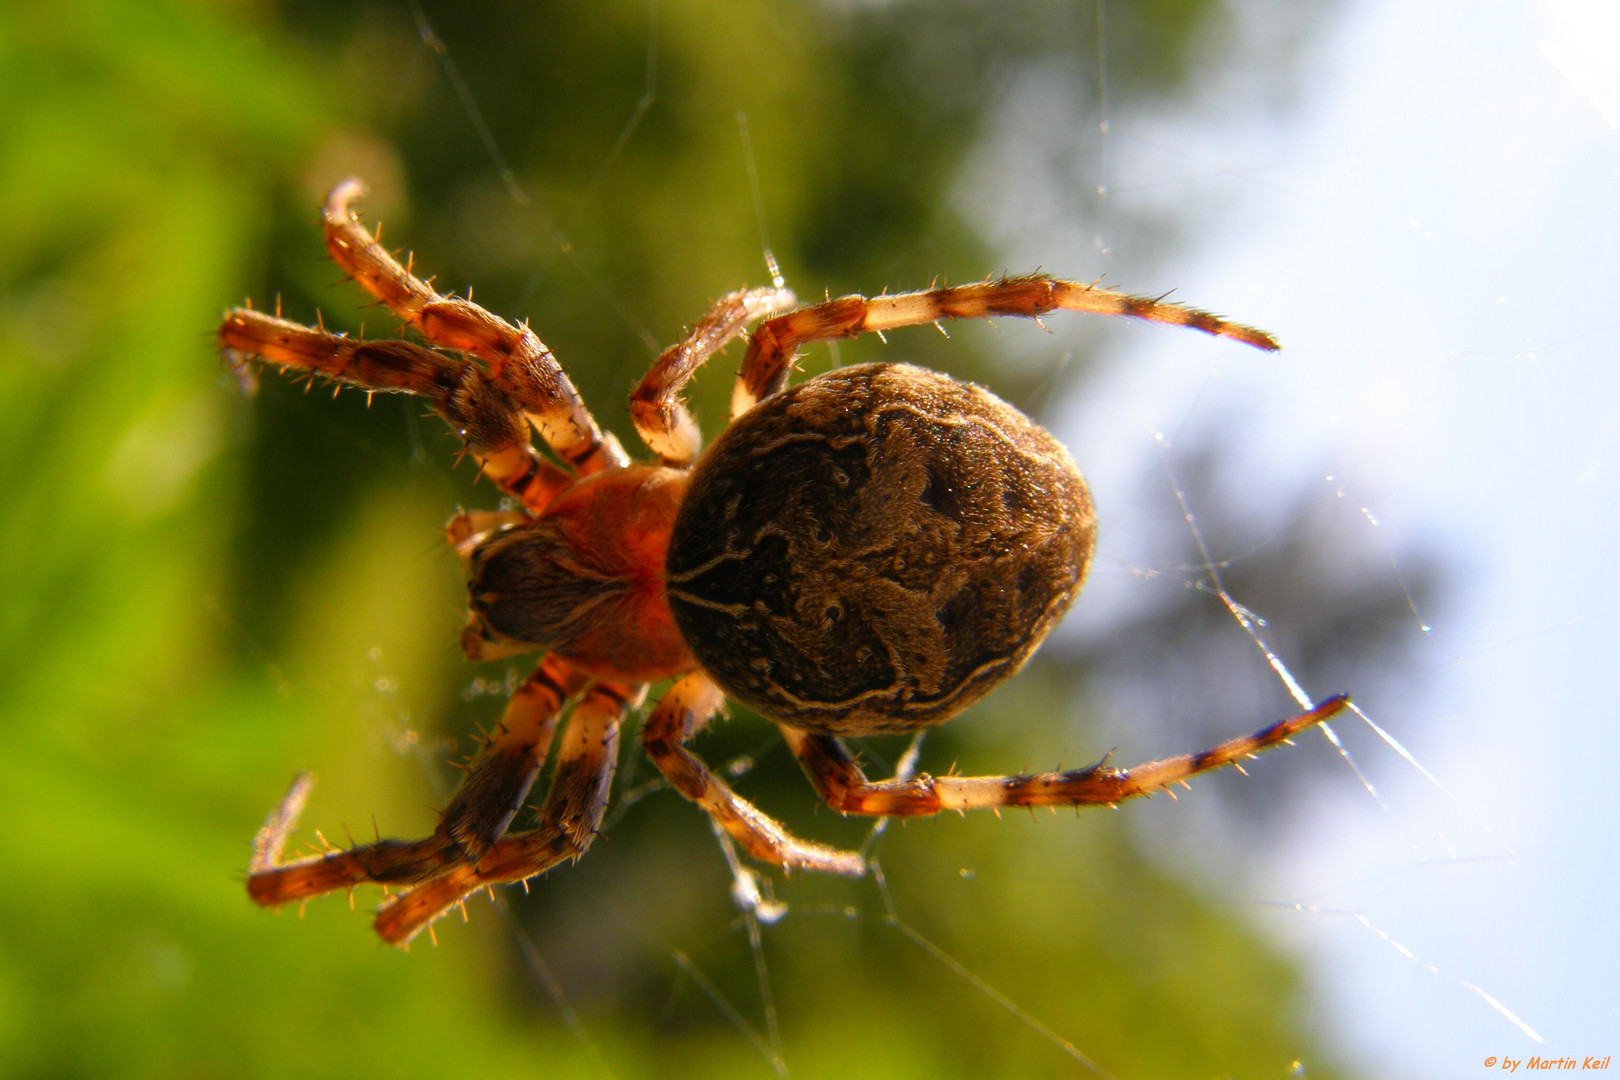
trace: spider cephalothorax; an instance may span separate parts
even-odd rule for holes
[[[1040,315],[1059,307],[1178,324],[1274,350],[1268,335],[1192,309],[1038,275],[871,299],[851,295],[801,309],[781,287],[732,292],[658,360],[630,398],[636,430],[661,463],[636,466],[594,421],[555,358],[536,336],[463,299],[439,295],[385,252],[350,209],[362,186],[350,179],[334,188],[323,209],[328,250],[340,266],[435,348],[399,341],[362,342],[242,307],[226,313],[219,339],[233,364],[252,358],[374,390],[420,394],[463,436],[482,471],[519,508],[457,514],[446,533],[468,567],[470,613],[462,644],[471,659],[541,653],[428,838],[383,841],[285,863],[280,855],[310,786],[302,777],[259,835],[247,885],[255,901],[272,906],[370,882],[405,886],[376,916],[379,935],[401,945],[474,890],[536,875],[587,850],[606,805],[622,721],[654,682],[675,679],[641,729],[646,752],[676,790],[703,807],[752,856],[788,867],[860,875],[860,856],[796,838],[735,794],[684,746],[732,696],[774,721],[825,801],[846,814],[913,815],[979,807],[1111,804],[1237,761],[1339,712],[1344,697],[1206,751],[1123,770],[1108,766],[1007,777],[908,777],[869,782],[839,738],[919,730],[953,717],[1019,668],[1081,591],[1096,529],[1087,489],[1064,448],[1042,428],[989,392],[907,364],[875,364],[836,371],[784,390],[790,362],[801,344],[953,318]],[[758,320],[735,385],[732,424],[706,451],[678,394],[699,365]],[[509,832],[555,740],[557,761],[536,828]],[[541,435],[559,463],[538,454],[529,429]]]

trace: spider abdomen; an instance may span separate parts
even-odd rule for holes
[[[719,436],[697,464],[672,533],[665,569],[670,607],[682,635],[702,666],[729,695],[774,719],[817,733],[847,736],[913,730],[948,720],[1019,668],[1066,610],[1082,586],[1094,543],[1094,515],[1083,480],[1061,444],[1033,421],[985,390],[917,367],[877,363],[828,373],[766,399]]]

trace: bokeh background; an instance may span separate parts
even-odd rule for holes
[[[1616,656],[1617,208],[1620,24],[1603,3],[1208,0],[362,4],[70,0],[50,7],[0,2],[0,518],[0,1076],[444,1075],[465,1070],[556,1076],[1472,1076],[1510,1058],[1614,1052],[1616,804],[1605,773],[1617,750],[1606,687]],[[858,883],[762,875],[770,920],[751,918],[702,815],[666,789],[629,737],[608,828],[587,859],[399,954],[369,934],[367,892],[273,915],[252,908],[240,887],[251,834],[299,767],[321,776],[301,837],[424,833],[476,726],[494,718],[517,664],[467,665],[455,648],[463,586],[437,531],[454,507],[492,504],[442,425],[408,399],[306,393],[270,373],[252,394],[213,355],[219,312],[244,298],[375,336],[393,325],[322,258],[315,207],[327,185],[354,172],[372,185],[365,212],[448,288],[535,325],[607,425],[636,446],[622,403],[652,356],[722,291],[765,280],[767,246],[800,296],[910,288],[1036,268],[1216,308],[1280,334],[1279,357],[1173,330],[1067,317],[918,331],[809,351],[804,368],[900,357],[987,383],[1059,432],[1093,482],[1103,546],[1077,611],[1020,678],[923,744],[924,769],[996,772],[1190,751],[1286,714],[1295,706],[1261,642],[1315,698],[1345,688],[1405,752],[1356,718],[1337,726],[1355,767],[1317,735],[1182,794],[1110,813],[917,821],[879,838],[880,876]],[[815,838],[860,845],[870,828],[824,812],[769,729],[741,711],[698,743],[748,796]],[[714,361],[691,395],[711,431],[722,423],[736,352]],[[875,772],[893,765],[904,743],[861,747]]]

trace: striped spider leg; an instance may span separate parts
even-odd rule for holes
[[[1164,759],[1125,769],[1110,767],[1105,760],[1084,769],[1026,775],[971,777],[918,775],[902,780],[870,782],[841,740],[780,725],[783,736],[823,799],[840,813],[876,816],[922,816],[952,810],[1099,805],[1111,806],[1128,799],[1151,794],[1185,782],[1193,776],[1230,765],[1241,768],[1241,761],[1339,714],[1350,705],[1347,695],[1330,697],[1312,709],[1245,736],[1232,739],[1202,752]]]

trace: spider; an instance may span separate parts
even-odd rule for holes
[[[1111,805],[1248,757],[1328,718],[1347,706],[1345,696],[1205,751],[1120,770],[1107,764],[1025,776],[915,776],[870,782],[841,739],[937,726],[982,697],[1024,663],[1080,592],[1094,546],[1095,518],[1086,486],[1061,443],[989,391],[916,367],[891,362],[843,368],[787,388],[787,375],[801,344],[953,319],[1010,315],[1034,318],[1058,308],[1178,324],[1273,351],[1269,335],[1193,309],[1036,274],[869,299],[855,294],[804,307],[780,286],[737,291],[718,299],[684,339],[661,354],[629,399],[632,423],[658,463],[637,465],[595,421],[551,351],[533,334],[464,299],[440,294],[390,255],[351,209],[365,187],[349,178],[333,188],[322,207],[326,248],[344,272],[429,343],[359,340],[245,307],[228,311],[218,332],[225,358],[236,367],[253,360],[371,390],[418,394],[446,420],[512,509],[458,512],[445,530],[469,573],[469,616],[460,644],[472,661],[540,653],[427,838],[380,841],[285,862],[281,853],[311,786],[302,776],[258,835],[246,887],[254,902],[271,907],[369,883],[398,887],[375,916],[377,934],[400,946],[478,889],[530,878],[585,854],[604,815],[623,722],[655,682],[674,680],[641,727],[645,751],[667,779],[753,857],[782,867],[860,876],[861,856],[796,837],[735,793],[686,747],[732,697],[774,721],[823,800],[845,815],[908,816],[974,808]],[[757,321],[734,387],[731,424],[706,450],[680,393],[700,365]],[[536,827],[509,831],[555,741],[556,764]],[[543,457],[530,442],[531,426],[553,453]]]

